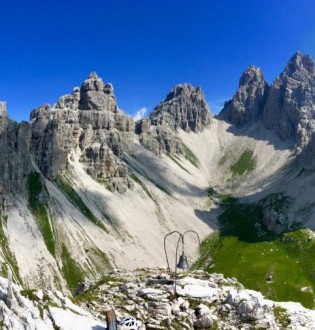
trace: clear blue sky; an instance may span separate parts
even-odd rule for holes
[[[175,84],[186,82],[201,86],[213,111],[217,112],[224,100],[231,97],[236,90],[241,72],[252,63],[262,68],[266,78],[270,82],[279,74],[292,54],[297,50],[315,57],[315,0],[281,0],[189,1],[90,0],[80,1],[57,0],[25,1],[0,0],[0,100],[7,101],[8,114],[15,120],[28,120],[30,110],[44,103],[54,104],[59,97],[72,91],[73,87],[81,84],[91,71],[95,71],[107,82],[113,83],[120,108],[131,114],[144,107],[149,111],[162,100]]]

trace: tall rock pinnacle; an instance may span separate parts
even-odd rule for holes
[[[175,130],[180,128],[186,131],[192,131],[196,132],[201,131],[210,124],[210,122],[212,115],[208,106],[205,100],[204,95],[200,87],[196,87],[196,88],[189,84],[180,84],[175,86],[171,92],[166,97],[158,106],[154,108],[150,115],[150,118],[153,125],[160,125],[165,123]]]
[[[0,102],[0,115],[2,115],[6,114],[6,103],[1,101]]]
[[[8,116],[6,110],[6,103],[4,102],[0,102],[0,134],[2,130],[2,128],[7,123],[8,119]]]
[[[315,129],[315,75],[314,62],[308,54],[303,56],[300,52],[296,52],[289,61],[281,75],[274,81],[270,87],[270,92],[266,104],[264,112],[264,122],[267,127],[275,130],[278,135],[283,139],[292,138],[296,138],[302,145],[308,142],[309,136]]]
[[[240,79],[238,89],[234,96],[230,101],[226,102],[222,111],[219,116],[221,118],[239,126],[257,121],[260,117],[263,109],[268,89],[268,85],[264,78],[262,71],[258,68],[252,65],[246,70],[245,70]]]
[[[117,112],[118,108],[117,106],[116,99],[113,93],[113,88],[111,84],[104,84],[101,78],[94,72],[92,72],[82,85],[80,91],[80,95],[79,110],[107,110],[113,112]]]

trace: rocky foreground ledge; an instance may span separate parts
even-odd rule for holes
[[[105,314],[106,310],[114,309],[118,320],[127,314],[132,315],[142,322],[141,329],[294,329],[315,329],[315,311],[303,308],[299,303],[287,302],[275,302],[265,299],[261,293],[246,289],[234,279],[225,278],[220,274],[208,274],[202,271],[195,271],[184,274],[180,274],[177,283],[177,296],[175,300],[173,280],[161,269],[144,269],[133,272],[114,271],[99,281],[92,283],[83,283],[79,289],[77,297],[70,299],[58,291],[38,290],[24,290],[17,285],[13,285],[13,297],[11,309],[7,305],[6,297],[8,283],[6,279],[0,278],[0,329],[32,329],[36,330],[57,329],[69,330],[106,329]]]

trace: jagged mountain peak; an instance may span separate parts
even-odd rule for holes
[[[273,129],[283,139],[294,138],[299,146],[304,147],[307,143],[310,136],[314,130],[315,124],[314,120],[315,106],[315,79],[314,60],[308,55],[302,55],[298,50],[291,58],[283,71],[277,79],[272,83],[264,111],[264,121],[267,128]]]
[[[88,79],[95,79],[99,78],[99,77],[95,71],[94,71],[90,73],[88,77]]]
[[[96,72],[91,72],[88,77],[83,83],[81,86],[81,89],[84,88],[88,90],[94,90],[101,91],[104,87],[104,83],[101,77],[98,76]]]
[[[279,137],[283,139],[288,139],[293,138],[298,146],[302,147],[306,145],[315,127],[314,117],[315,109],[315,72],[313,59],[308,55],[303,55],[298,51],[291,57],[283,71],[269,87],[262,72],[259,68],[252,65],[245,70],[240,79],[238,89],[234,96],[230,101],[226,102],[223,109],[219,115],[219,118],[228,121],[237,126],[241,126],[261,119],[267,128],[274,130]]]
[[[102,77],[101,77],[94,71],[90,73],[87,79],[85,79],[81,86],[81,88],[82,90],[82,87],[89,88],[92,90],[97,90],[108,89],[108,88],[112,90],[113,92],[113,85],[110,83],[104,83]],[[75,87],[75,90],[78,89],[80,90],[80,87]]]
[[[186,131],[192,131],[196,132],[201,131],[210,124],[210,122],[212,115],[209,107],[205,99],[203,91],[200,87],[196,87],[187,83],[176,85],[172,90],[158,106],[154,108],[150,115],[150,118],[153,125],[161,125],[166,124],[176,130],[180,128]]]
[[[6,118],[7,116],[6,106],[6,102],[0,101],[0,118],[3,119],[1,118]]]
[[[117,104],[113,86],[111,83],[104,83],[101,77],[100,77],[93,71],[88,77],[82,84],[81,87],[74,87],[72,93],[62,96],[52,107],[48,104],[45,104],[32,111],[31,116],[31,120],[36,116],[37,111],[47,110],[51,108],[53,109],[66,110],[64,109],[77,110],[86,110],[109,111],[114,113],[118,113],[120,111]]]
[[[55,109],[86,110],[109,111],[115,113],[119,112],[119,110],[114,93],[114,89],[111,83],[104,83],[102,79],[93,71],[88,77],[82,84],[81,87],[75,87],[72,93],[62,96],[58,101],[52,108]],[[38,110],[50,109],[50,105],[44,104],[38,108],[33,111],[31,115],[31,120],[35,115]]]
[[[114,94],[113,95],[114,90],[112,84],[106,83],[105,85],[103,81],[95,72],[92,72],[86,80],[82,84],[80,89],[80,93],[79,110],[107,110],[113,112],[117,112],[118,108]]]
[[[0,134],[1,134],[4,128],[5,127],[8,120],[8,115],[6,109],[6,103],[0,101]]]
[[[6,112],[6,102],[0,101],[0,112],[2,113]]]
[[[297,51],[290,59],[284,70],[284,73],[290,76],[294,75],[297,71],[300,72],[300,71],[313,75],[315,75],[314,62],[312,58],[308,54],[304,55],[299,51]]]
[[[260,68],[257,67],[253,65],[250,65],[243,73],[240,79],[239,83],[239,87],[250,84],[257,81],[260,82],[262,82],[264,85],[265,81],[264,76]]]
[[[187,83],[181,83],[183,84],[178,84],[174,86],[171,92],[166,96],[165,101],[168,101],[180,96],[184,96],[189,97],[193,94],[201,94],[202,97],[204,97],[203,93],[200,87],[195,87],[191,84]]]
[[[268,85],[260,68],[253,65],[250,65],[243,73],[240,79],[238,89],[233,97],[230,101],[226,102],[223,109],[219,115],[219,118],[229,121],[237,126],[241,126],[258,120],[261,116],[265,102]]]

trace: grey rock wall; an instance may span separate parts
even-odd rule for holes
[[[127,116],[118,108],[111,84],[104,84],[96,74],[92,73],[86,81],[82,84],[81,89],[75,88],[72,94],[64,96],[52,107],[44,105],[32,111],[31,116],[32,137],[31,142],[31,151],[38,166],[46,177],[53,179],[60,173],[68,169],[69,157],[70,153],[78,153],[85,169],[94,179],[107,179],[114,188],[124,192],[124,186],[130,186],[127,166],[120,160],[124,152],[132,153],[133,146],[134,123],[131,117]]]
[[[209,126],[212,116],[209,107],[206,102],[202,91],[200,87],[196,87],[196,88],[189,84],[181,84],[175,86],[171,92],[166,97],[150,114],[151,123],[154,125],[162,125],[166,124],[173,130],[182,129],[187,132],[190,131],[197,132],[202,131],[205,127]]]
[[[225,103],[223,110],[220,114],[220,118],[228,121],[238,126],[255,122],[261,118],[268,90],[268,85],[264,78],[262,71],[258,68],[251,65],[242,75],[239,82],[239,88],[231,100]]]
[[[160,104],[152,110],[148,119],[143,119],[136,124],[136,133],[140,135],[140,141],[142,145],[154,153],[158,155],[165,153],[185,155],[185,148],[177,135],[177,131],[181,129],[187,132],[200,132],[210,125],[213,116],[207,104],[203,93],[200,87],[194,87],[189,84],[181,84],[175,86],[172,90]]]
[[[306,146],[315,130],[315,75],[314,62],[309,55],[303,55],[299,52],[296,52],[289,61],[284,70],[269,87],[266,82],[260,69],[250,66],[243,74],[240,80],[239,87],[236,93],[232,99],[226,103],[218,118],[228,121],[237,126],[240,126],[261,120],[266,127],[276,132],[279,137],[284,140],[289,139],[293,139],[300,150]]]
[[[15,122],[10,120],[7,114],[5,103],[1,101],[0,106],[0,196],[6,192],[11,192],[22,191],[27,178],[27,175],[31,167],[31,161],[29,153],[30,129],[30,125],[25,122],[18,124]]]
[[[264,122],[267,127],[274,130],[282,139],[295,138],[299,144],[304,145],[308,142],[310,136],[315,128],[315,74],[314,63],[308,54],[303,56],[300,52],[296,52],[279,77],[272,83],[264,111]]]

